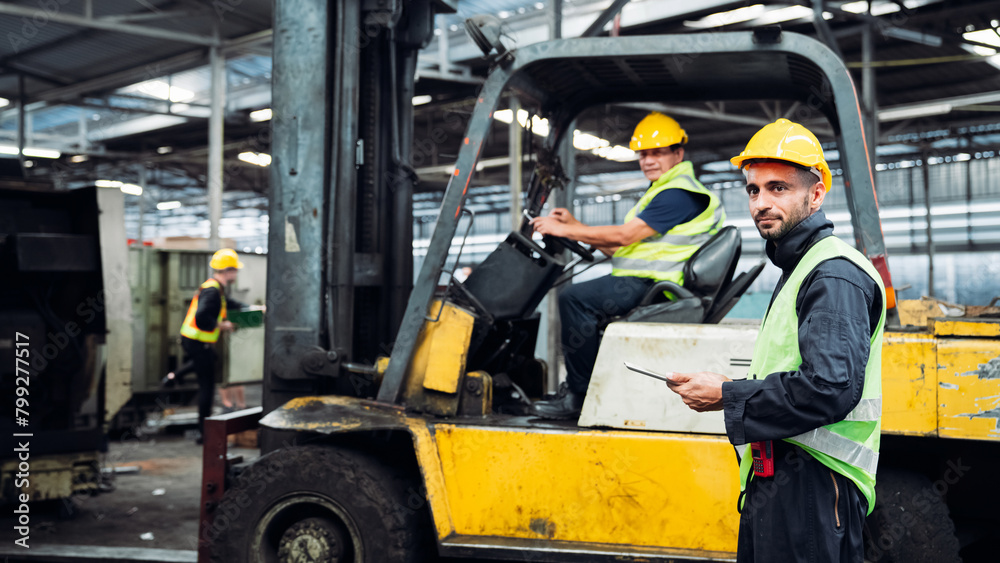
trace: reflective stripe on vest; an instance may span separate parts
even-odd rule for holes
[[[180,334],[185,337],[202,342],[213,343],[218,341],[220,333],[220,324],[226,318],[227,308],[225,294],[219,281],[212,278],[202,284],[192,300],[180,330]],[[195,320],[201,289],[213,287],[219,291],[221,302],[221,306],[216,325],[214,330],[210,332],[201,330],[197,325]]]
[[[830,236],[815,243],[801,259],[774,300],[766,315],[757,338],[749,372],[751,378],[767,377],[771,373],[797,370],[802,362],[798,345],[798,318],[795,306],[801,285],[806,276],[824,261],[835,258],[846,258],[859,267],[876,282],[881,291],[883,307],[877,327],[871,337],[868,361],[866,365],[863,392],[859,402],[843,420],[786,439],[789,443],[797,444],[826,466],[852,480],[867,498],[869,514],[873,509],[875,502],[875,478],[879,454],[881,406],[881,358],[882,338],[885,320],[885,290],[880,276],[865,256],[836,237]],[[752,462],[748,445],[742,457],[740,467],[741,489],[745,490]]]
[[[628,223],[646,208],[656,195],[668,189],[682,189],[692,193],[709,196],[710,202],[706,209],[692,220],[675,226],[666,233],[657,234],[617,250],[612,258],[612,275],[649,278],[658,281],[672,281],[683,284],[683,265],[697,249],[711,238],[724,225],[726,214],[717,195],[707,189],[693,178],[693,165],[687,160],[676,165],[652,184],[625,217],[624,223]]]

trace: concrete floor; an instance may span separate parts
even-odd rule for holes
[[[68,545],[100,548],[113,547],[195,551],[197,540],[202,464],[202,447],[196,443],[196,407],[182,407],[165,414],[187,423],[167,425],[138,433],[127,432],[121,437],[110,439],[108,451],[104,456],[105,479],[112,490],[92,496],[76,496],[69,499],[32,505],[29,544],[35,554]],[[0,556],[7,556],[5,562],[18,560],[8,548],[16,538],[12,512],[5,510],[0,516]],[[251,406],[259,405],[260,387],[247,386],[247,404]],[[251,459],[259,455],[259,450],[230,447],[230,452]],[[106,469],[115,468],[138,468],[138,472],[110,473]],[[222,412],[217,395],[215,413]],[[30,559],[37,561],[58,559]]]

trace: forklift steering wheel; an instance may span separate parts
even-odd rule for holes
[[[563,237],[549,235],[545,235],[544,239],[555,243],[567,250],[568,250],[576,254],[586,262],[594,262],[594,255],[580,243],[576,241]]]

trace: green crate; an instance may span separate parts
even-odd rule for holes
[[[227,311],[227,319],[236,325],[242,328],[251,328],[263,326],[264,316],[264,312],[259,309],[246,309],[244,310]]]

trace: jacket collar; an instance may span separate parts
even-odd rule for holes
[[[650,187],[654,187],[663,185],[682,175],[694,176],[693,162],[685,160],[680,162],[674,166],[654,182],[650,183]]]
[[[822,239],[833,235],[834,224],[826,218],[825,213],[820,209],[791,229],[785,236],[778,240],[778,244],[771,240],[767,241],[765,249],[768,257],[773,263],[787,273],[793,270],[801,258],[812,245]]]

